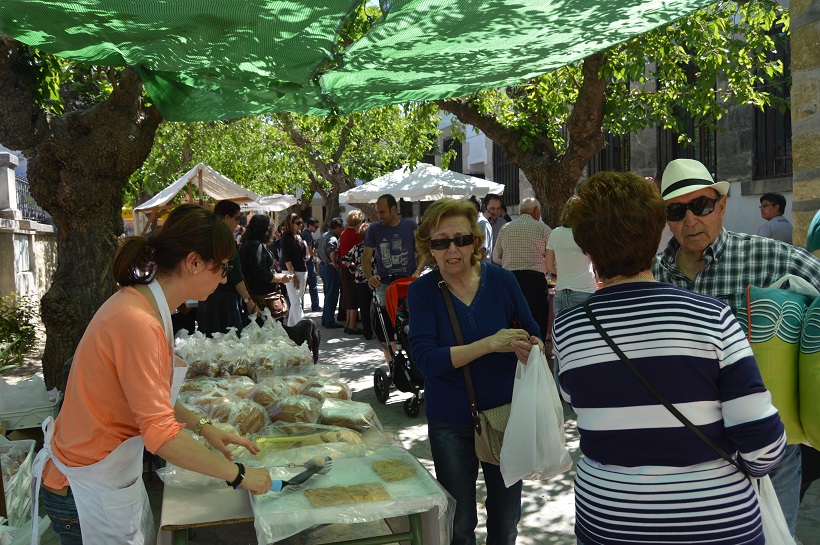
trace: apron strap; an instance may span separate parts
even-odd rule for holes
[[[39,495],[42,479],[42,474],[45,464],[52,457],[51,448],[51,444],[54,428],[54,422],[51,416],[48,416],[42,424],[42,428],[44,435],[44,441],[42,449],[38,452],[33,462],[32,471],[33,480],[31,486],[32,495],[31,512],[32,525],[30,545],[39,545]]]
[[[170,309],[168,305],[167,300],[158,282],[154,278],[148,285],[156,301],[163,323],[167,340],[169,347],[173,354],[174,343],[174,339],[171,316]]]

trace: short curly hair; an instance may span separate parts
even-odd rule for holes
[[[599,275],[603,278],[613,278],[619,276],[633,276],[652,267],[666,219],[666,207],[655,183],[631,172],[605,172],[592,175],[582,186],[577,197],[568,201],[565,217],[567,227],[572,228],[574,238],[579,247],[590,257]]]
[[[355,228],[359,226],[364,220],[364,215],[361,211],[357,209],[353,209],[348,212],[346,216],[346,223],[348,227]]]
[[[416,249],[418,254],[425,257],[429,265],[435,265],[435,260],[429,245],[431,232],[436,229],[443,219],[453,217],[466,217],[470,225],[471,234],[475,237],[471,259],[471,266],[481,260],[481,251],[484,241],[484,233],[477,223],[477,212],[473,203],[466,199],[443,198],[435,202],[425,211],[421,224],[415,233]]]

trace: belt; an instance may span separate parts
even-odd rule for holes
[[[407,278],[408,276],[409,275],[397,274],[394,274],[390,275],[380,276],[380,282],[383,284],[387,284],[391,283],[396,280],[403,278]]]

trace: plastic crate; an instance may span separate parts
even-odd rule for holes
[[[56,419],[59,409],[61,398],[59,398],[52,403],[40,406],[0,413],[0,423],[4,422],[8,422],[6,429],[9,430],[32,428],[39,428],[49,415]]]
[[[31,504],[31,492],[32,472],[35,444],[35,440],[24,440],[10,441],[0,436],[0,453],[8,452],[14,448],[23,448],[28,454],[16,473],[10,480],[5,489],[6,506],[9,520],[8,525],[20,527],[30,520]]]

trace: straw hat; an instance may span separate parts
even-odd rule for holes
[[[721,196],[725,196],[728,192],[730,185],[727,181],[715,182],[712,176],[704,165],[697,160],[687,159],[675,159],[668,164],[662,175],[661,193],[664,201],[709,187],[717,191]]]

